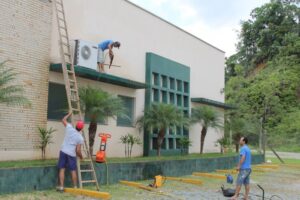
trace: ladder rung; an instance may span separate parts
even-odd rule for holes
[[[67,44],[69,43],[61,42],[64,46],[68,46],[69,47],[71,45]]]
[[[68,53],[64,53],[64,55],[69,56],[70,56],[72,55]]]
[[[56,3],[62,6],[62,3],[56,0]]]
[[[68,37],[66,35],[62,35],[61,33],[61,37],[63,37],[67,39]]]
[[[82,160],[80,161],[82,162],[91,162],[91,159],[84,159]]]
[[[69,79],[69,82],[75,83],[75,80]]]
[[[56,9],[58,13],[62,13],[64,16],[64,14],[63,10],[59,10],[58,8]]]
[[[66,71],[71,74],[74,73],[73,71],[69,70]]]
[[[79,92],[75,89],[70,89],[70,91],[75,92]]]
[[[93,172],[93,170],[91,169],[87,169],[89,170],[80,170],[80,172]]]
[[[85,181],[81,181],[81,183],[96,183],[96,180],[83,180]]]
[[[81,109],[73,108],[71,109],[74,111],[75,111],[79,112],[80,110]]]
[[[66,27],[62,26],[59,26],[60,29],[66,30]]]
[[[58,17],[59,20],[65,22],[65,19],[60,17]]]

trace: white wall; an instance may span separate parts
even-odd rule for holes
[[[120,68],[112,68],[106,72],[122,77],[142,82],[145,82],[145,56],[146,52],[152,52],[188,66],[191,68],[190,93],[190,97],[202,97],[222,102],[224,102],[224,95],[219,92],[224,86],[224,52],[217,49],[156,17],[124,0],[64,0],[67,21],[70,39],[82,39],[99,43],[101,41],[107,39],[117,40],[121,42],[121,49],[114,49],[115,57],[114,64],[123,66]],[[144,90],[133,90],[97,82],[97,86],[101,87],[105,90],[118,94],[133,95],[136,99],[136,116],[141,115],[144,107]],[[100,126],[99,129],[106,131],[110,131],[117,135],[109,144],[115,150],[108,148],[108,155],[115,156],[123,155],[122,146],[118,143],[118,139],[121,133],[126,134],[128,130],[138,134],[137,130],[117,127],[112,123],[107,126]],[[54,14],[53,21],[51,55],[51,59],[52,63],[60,63],[56,20]],[[194,144],[190,152],[199,152],[198,135],[201,127],[193,126],[190,131]],[[218,147],[214,147],[218,134],[214,132],[208,134],[205,151],[217,151]],[[51,72],[50,80],[52,81],[60,76]],[[135,153],[141,156],[142,152],[142,146]],[[80,83],[85,84],[93,81],[81,80]],[[52,122],[47,125],[56,126]],[[121,149],[115,147],[119,145]]]

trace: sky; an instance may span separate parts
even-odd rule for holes
[[[253,9],[262,5],[270,1],[271,0],[130,0],[131,2],[153,13],[179,27],[189,32],[203,40],[224,51],[225,51],[225,56],[228,57],[236,52],[236,44],[238,41],[238,34],[241,22],[250,19],[250,14]]]

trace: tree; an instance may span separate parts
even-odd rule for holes
[[[56,131],[56,130],[51,128],[48,130],[45,128],[38,127],[39,134],[40,138],[40,143],[39,148],[41,149],[42,153],[42,159],[45,159],[46,148],[48,144],[49,144],[53,143],[51,139],[52,139],[52,133]]]
[[[110,94],[100,89],[88,86],[79,89],[79,93],[82,110],[83,110],[86,116],[90,120],[89,129],[88,127],[89,133],[89,146],[91,155],[93,155],[93,147],[96,133],[97,129],[97,122],[104,121],[109,117],[124,116],[125,110],[123,103],[121,99]]]
[[[131,157],[132,153],[132,151],[134,144],[141,145],[142,143],[141,139],[137,136],[136,137],[133,135],[129,133],[126,135],[122,135],[120,138],[121,143],[124,144],[125,149],[124,153],[125,151],[125,157]]]
[[[192,141],[190,141],[188,137],[183,137],[179,139],[179,144],[181,152],[181,154],[188,154],[188,147],[191,146],[192,146]]]
[[[240,35],[239,36],[240,39],[237,46],[238,53],[233,56],[238,57],[238,63],[244,66],[246,70],[247,74],[260,64],[266,63],[274,58],[280,52],[280,48],[285,45],[284,43],[286,34],[294,33],[299,36],[299,31],[300,9],[298,5],[290,1],[276,0],[271,0],[271,2],[263,5],[263,6],[254,9],[250,15],[252,19],[242,22]]]
[[[1,62],[0,65],[0,103],[4,103],[8,105],[30,105],[30,103],[28,99],[23,96],[24,89],[21,85],[13,84],[13,83],[16,78],[17,73],[15,73],[13,69],[5,67],[5,62]]]
[[[300,134],[297,129],[297,125],[291,125],[289,116],[297,117],[300,110],[299,102],[300,96],[300,44],[299,25],[300,7],[291,1],[277,0],[272,0],[271,2],[253,10],[251,14],[251,19],[243,23],[238,46],[238,52],[227,60],[226,65],[227,80],[225,87],[225,95],[226,103],[233,104],[238,108],[234,111],[230,111],[230,122],[226,120],[226,124],[233,126],[232,130],[233,136],[239,136],[239,132],[246,133],[251,137],[257,137],[260,127],[263,132],[267,132],[270,140],[273,144],[282,144],[282,139],[285,135],[289,135],[298,138]],[[242,73],[237,73],[240,68],[242,68]]]
[[[200,154],[204,153],[203,152],[204,143],[207,132],[209,128],[221,128],[222,126],[221,121],[220,123],[220,118],[215,110],[210,107],[206,106],[199,106],[192,109],[191,123],[200,123],[202,127],[200,141]]]
[[[168,128],[173,129],[177,126],[182,126],[187,127],[189,123],[189,122],[188,118],[184,116],[183,112],[177,108],[173,105],[169,104],[157,103],[153,103],[148,109],[144,110],[144,116],[139,117],[137,121],[137,124],[140,129],[144,128],[148,131],[150,132],[154,130],[158,130],[157,143],[157,156],[160,156],[160,152],[162,143],[165,136],[166,130]]]

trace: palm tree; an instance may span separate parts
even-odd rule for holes
[[[4,103],[8,105],[30,105],[30,101],[21,94],[25,91],[21,85],[17,85],[13,84],[14,81],[17,74],[18,73],[13,72],[13,70],[14,69],[5,67],[5,61],[0,63],[0,103]]]
[[[40,139],[40,143],[39,148],[41,149],[42,153],[42,159],[44,160],[45,158],[46,148],[48,145],[49,144],[53,143],[52,140],[52,132],[53,134],[56,130],[51,127],[50,129],[49,129],[38,127],[39,135]]]
[[[160,156],[160,151],[163,140],[165,136],[166,130],[168,128],[174,129],[174,127],[184,125],[185,127],[188,126],[188,121],[190,120],[184,116],[183,112],[178,109],[173,105],[170,104],[154,103],[149,108],[144,111],[144,116],[142,116],[137,120],[137,124],[140,129],[145,128],[147,131],[151,132],[151,130],[158,130],[157,147],[157,155]]]
[[[81,106],[86,116],[90,120],[89,129],[89,146],[91,155],[93,155],[93,149],[94,141],[97,129],[97,122],[104,121],[109,117],[124,116],[125,110],[121,99],[106,92],[98,88],[94,88],[89,86],[78,89],[81,102]]]
[[[206,106],[199,106],[194,108],[193,107],[192,112],[191,123],[200,123],[202,127],[200,141],[200,154],[204,153],[203,152],[204,143],[208,128],[221,128],[222,126],[220,122],[220,119],[216,111],[210,107]]]

